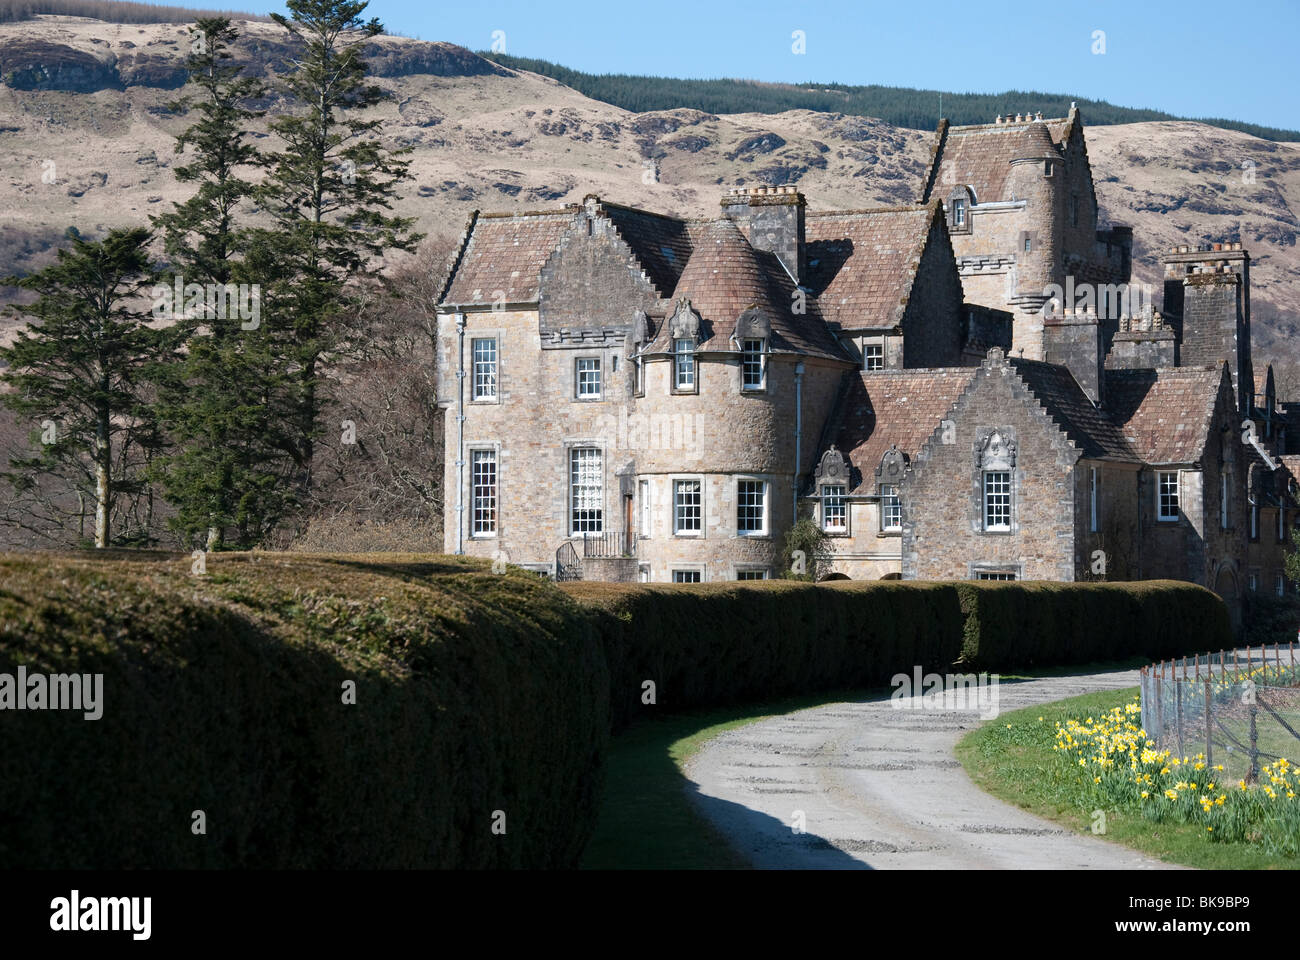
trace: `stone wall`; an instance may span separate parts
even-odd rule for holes
[[[1074,580],[1075,576],[1075,466],[1078,454],[1028,391],[999,351],[991,355],[951,412],[952,431],[936,430],[919,454],[902,489],[904,517],[902,571],[905,579],[971,579],[978,569],[1014,572],[1018,579]],[[984,532],[982,511],[982,473],[976,453],[994,432],[1015,445],[1011,532]]]

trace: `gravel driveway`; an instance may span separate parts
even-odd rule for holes
[[[697,789],[693,799],[731,844],[757,868],[834,869],[936,868],[945,869],[1170,869],[1168,865],[1098,837],[1073,833],[991,797],[974,785],[954,756],[955,743],[982,722],[977,711],[896,709],[887,700],[831,704],[762,721],[725,733],[707,743],[685,768]],[[1136,670],[1001,683],[998,702],[1003,712],[1078,695],[1138,685]],[[791,830],[799,810],[804,814],[804,833]]]

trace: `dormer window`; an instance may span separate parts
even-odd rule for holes
[[[969,186],[958,186],[949,193],[946,205],[947,215],[947,221],[950,232],[967,234],[971,231],[970,220],[970,211],[974,201],[974,195]]]
[[[885,366],[884,346],[881,342],[870,343],[863,343],[863,369],[869,371],[883,370]]]
[[[694,391],[696,385],[695,368],[695,340],[683,338],[674,341],[674,388],[679,391]]]
[[[766,346],[766,341],[762,339],[744,339],[742,343],[742,390],[761,390],[765,388],[766,366],[765,360]]]

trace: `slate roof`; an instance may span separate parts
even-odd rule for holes
[[[660,215],[630,207],[601,202],[599,211],[610,219],[619,235],[630,247],[662,297],[668,297],[676,287],[683,271],[692,254],[692,242],[688,222],[683,219]]]
[[[1120,460],[1135,463],[1139,459],[1120,427],[1107,413],[1097,408],[1083,391],[1067,367],[1044,362],[1013,358],[1008,361],[1023,382],[1044,407],[1049,415],[1080,450],[1083,458]]]
[[[926,181],[924,201],[936,197],[945,198],[952,185],[971,185],[977,203],[1011,200],[1007,183],[1011,169],[1011,160],[1021,157],[1047,156],[1050,150],[1060,155],[1062,145],[1070,134],[1071,117],[1028,121],[946,127],[940,131],[936,154]]]
[[[541,268],[573,221],[578,208],[570,207],[554,212],[528,213],[507,216],[481,215],[474,219],[458,264],[442,302],[449,305],[485,305],[493,302],[497,291],[503,291],[507,303],[533,302],[538,298],[538,284]]]
[[[900,322],[937,206],[922,205],[835,213],[808,213],[805,222],[807,274],[805,285],[817,299],[824,318],[847,329],[893,327]]]
[[[1107,370],[1106,405],[1109,414],[1120,426],[1125,439],[1144,462],[1151,464],[1188,464],[1200,462],[1204,452],[1212,418],[1224,374],[1221,368],[1182,367],[1153,370]]]
[[[850,494],[875,494],[875,471],[887,451],[894,445],[912,461],[963,392],[970,385],[979,367],[929,369],[896,369],[853,373],[837,407],[836,422],[829,432],[831,442],[847,457],[855,471],[853,475],[856,482]]]
[[[772,253],[754,250],[735,222],[726,218],[689,225],[692,252],[673,292],[672,300],[687,299],[704,322],[700,345],[730,351],[729,339],[741,314],[755,306],[769,320],[772,334],[768,348],[775,352],[790,351],[842,360],[850,360],[831,334],[812,299],[807,302],[804,314],[793,312],[795,285],[777,257]],[[648,349],[656,351],[668,350],[669,326],[664,323]]]

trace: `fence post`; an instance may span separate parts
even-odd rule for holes
[[[1208,677],[1205,681],[1205,725],[1206,747],[1206,764],[1207,770],[1212,768],[1212,704],[1211,681]]]
[[[1156,706],[1157,728],[1155,739],[1158,747],[1163,746],[1164,732],[1163,700],[1162,677],[1157,673],[1153,678],[1153,683],[1155,691],[1155,702]]]
[[[1174,680],[1176,715],[1176,731],[1178,754],[1180,758],[1185,756],[1183,733],[1183,716],[1181,692],[1182,684],[1175,674]]]
[[[1250,763],[1247,781],[1252,783],[1256,782],[1258,767],[1257,726],[1256,720],[1257,712],[1256,698],[1258,692],[1253,690],[1249,706],[1249,759]]]

